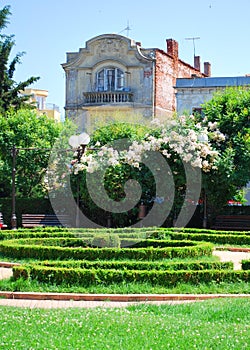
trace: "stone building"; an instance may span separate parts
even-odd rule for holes
[[[172,39],[166,39],[166,51],[156,48],[143,48],[140,43],[127,37],[115,34],[103,34],[87,41],[85,47],[76,52],[67,53],[66,62],[62,66],[66,75],[66,101],[65,108],[66,116],[79,120],[83,129],[87,129],[92,120],[98,115],[112,116],[119,111],[124,114],[139,115],[149,119],[153,116],[166,118],[176,110],[176,102],[174,86],[176,85],[176,78],[206,77],[210,75],[210,66],[209,62],[204,62],[204,72],[201,72],[199,57],[195,57],[194,67],[179,58],[178,49],[178,43]]]

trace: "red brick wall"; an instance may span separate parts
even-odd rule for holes
[[[176,105],[175,92],[174,87],[176,83],[176,78],[191,78],[191,75],[194,74],[200,77],[205,77],[204,73],[200,72],[190,65],[182,61],[178,57],[178,45],[176,48],[175,43],[167,42],[168,46],[168,53],[172,48],[173,56],[161,50],[156,50],[155,77],[155,114],[157,115],[163,113],[170,113],[176,111]]]

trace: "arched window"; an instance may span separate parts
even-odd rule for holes
[[[117,68],[105,68],[103,69],[97,73],[97,77],[96,86],[97,91],[110,91],[123,90],[124,86],[124,73],[121,69]]]

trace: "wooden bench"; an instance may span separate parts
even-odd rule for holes
[[[244,231],[249,231],[250,229],[250,215],[219,215],[218,217],[217,215],[215,222],[213,226],[211,226],[211,229],[219,230]]]
[[[26,228],[43,227],[49,226],[60,227],[70,227],[70,219],[68,215],[58,214],[59,215],[51,214],[22,214],[22,227]]]

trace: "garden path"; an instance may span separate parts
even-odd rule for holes
[[[240,270],[241,268],[241,261],[244,260],[249,260],[250,258],[250,252],[234,251],[216,250],[214,250],[213,255],[218,256],[222,262],[232,261],[234,265],[234,270]]]
[[[149,301],[123,301],[115,300],[117,301],[107,300],[96,301],[94,300],[42,300],[26,299],[21,297],[20,299],[14,298],[14,294],[12,299],[8,298],[0,298],[0,306],[13,306],[17,307],[40,308],[62,308],[79,307],[83,308],[104,307],[108,308],[113,307],[124,307],[141,303],[160,304],[174,304],[201,301],[207,298],[205,295],[199,299],[198,294],[196,297],[191,295],[189,300],[184,296],[183,300],[178,300],[179,295],[169,295],[169,300],[164,300],[164,296],[161,301],[159,295],[159,300]],[[219,250],[215,250],[213,253],[214,255],[219,257],[221,261],[232,261],[234,264],[234,269],[236,270],[241,269],[241,261],[244,259],[250,259],[250,252],[240,252]],[[1,267],[1,263],[0,262],[0,279],[9,279],[12,275],[12,268]],[[218,295],[209,295],[208,298],[215,297],[221,297]],[[250,297],[250,295],[242,295],[245,297]],[[235,297],[234,295],[231,296]]]

